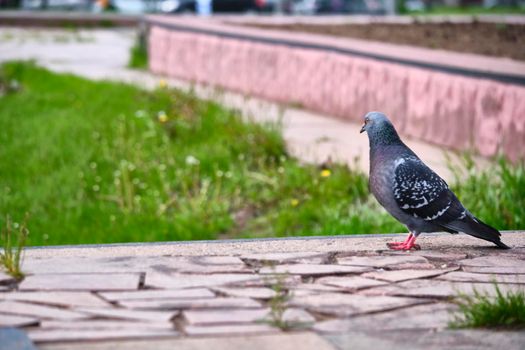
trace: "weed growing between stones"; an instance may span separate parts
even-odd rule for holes
[[[460,295],[457,302],[459,309],[458,314],[454,315],[454,320],[449,323],[449,328],[525,328],[525,290],[509,291],[504,294],[500,289],[496,283],[493,284],[497,293],[495,297],[484,294],[474,290],[474,296]]]
[[[270,307],[270,313],[267,322],[272,326],[285,330],[292,328],[292,324],[284,319],[284,313],[286,310],[287,303],[290,298],[287,291],[284,287],[284,275],[275,275],[275,282],[270,286],[275,292],[275,296],[269,300],[268,304]]]
[[[21,223],[12,222],[11,217],[7,215],[5,224],[2,228],[1,234],[2,250],[3,250],[0,254],[0,265],[4,267],[7,273],[16,279],[21,280],[24,276],[21,267],[23,250],[25,246],[29,232],[27,225],[27,215]]]

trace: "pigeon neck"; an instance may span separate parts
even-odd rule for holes
[[[378,146],[397,145],[402,144],[402,142],[393,126],[391,125],[386,125],[380,129],[370,130],[369,135],[369,140],[370,148],[373,149]]]

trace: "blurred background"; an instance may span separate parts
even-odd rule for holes
[[[501,230],[525,229],[525,0],[0,0],[0,225],[3,239],[14,233],[24,236],[29,226],[28,245],[46,245],[252,238],[406,232],[404,228],[379,206],[368,190],[368,140],[359,130],[364,113],[379,109],[390,116],[405,140],[432,168],[445,178],[465,205],[478,217]]]
[[[525,9],[525,0],[519,0],[212,0],[210,5],[212,13],[263,13],[267,14],[276,13],[296,15],[337,14],[414,14],[429,13],[435,14],[518,13],[522,13]],[[195,13],[199,12],[198,0],[0,0],[0,8],[5,9],[78,11],[97,12],[108,11],[126,14],[161,13]],[[208,0],[203,0],[202,2],[207,4]]]

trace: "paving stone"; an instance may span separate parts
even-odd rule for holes
[[[325,260],[328,256],[328,253],[314,252],[294,252],[290,253],[272,253],[250,254],[245,254],[240,257],[246,261],[251,262],[276,264],[280,264],[294,262],[308,263],[309,262],[313,263],[318,264]]]
[[[88,318],[87,316],[81,313],[49,306],[39,305],[14,301],[2,301],[0,304],[0,313],[4,313],[16,315],[29,316],[40,318],[44,318],[68,320],[75,320]]]
[[[97,319],[95,320],[89,320],[72,322],[58,321],[49,321],[45,320],[41,322],[40,327],[42,329],[61,329],[84,330],[99,329],[103,330],[128,329],[134,330],[139,329],[155,329],[172,330],[176,328],[173,323],[168,321],[162,322],[127,321],[119,320],[103,320]]]
[[[118,257],[104,257],[100,258],[92,257],[65,257],[41,259],[31,259],[24,263],[24,270],[32,274],[69,273],[143,273],[149,270],[157,270],[163,272],[176,272],[178,267],[196,265],[197,258],[174,256],[120,256]],[[242,266],[239,260],[230,260],[235,261],[235,265]],[[201,268],[200,265],[195,268]]]
[[[419,304],[428,303],[429,301],[423,299],[409,298],[403,298],[384,296],[371,296],[337,293],[324,293],[324,294],[301,296],[303,297],[293,297],[289,304],[292,306],[296,306],[304,308],[310,311],[339,316],[348,316],[361,314],[380,311],[385,311]]]
[[[369,272],[362,275],[363,277],[375,279],[390,282],[399,282],[414,279],[433,277],[441,275],[451,271],[457,270],[459,267],[457,268],[439,270],[441,269],[425,270],[403,270],[379,271]]]
[[[269,350],[275,349],[284,350],[296,350],[299,348],[302,350],[336,350],[331,344],[320,336],[312,332],[276,332],[272,334],[239,334],[230,337],[219,334],[217,336],[173,338],[166,339],[126,340],[115,341],[50,344],[47,347],[45,343],[40,346],[42,350],[113,350],[117,349],[122,350],[171,350],[175,349],[180,350],[227,350],[246,349]]]
[[[23,316],[7,314],[0,314],[0,327],[18,327],[35,326],[39,324],[39,320],[38,318]]]
[[[13,328],[0,328],[0,349],[5,350],[36,350],[36,348],[25,332],[21,330]]]
[[[428,264],[428,260],[422,256],[406,255],[393,255],[389,256],[355,256],[338,258],[337,260],[339,264],[343,265],[360,266],[364,266],[380,268],[393,267],[400,265],[413,264],[423,264],[424,267]]]
[[[463,266],[463,270],[467,272],[477,273],[492,274],[503,274],[503,275],[507,274],[511,275],[518,274],[525,274],[525,266],[517,266],[513,267],[507,266],[498,267],[494,266],[485,267],[471,266],[473,267],[467,266]]]
[[[259,274],[295,274],[305,276],[315,276],[324,275],[341,274],[360,273],[370,271],[372,268],[357,266],[326,265],[318,264],[292,264],[288,265],[279,265],[272,267],[264,267],[260,269]]]
[[[121,301],[120,304],[125,307],[135,309],[162,310],[190,309],[215,308],[260,308],[262,304],[250,298],[227,298],[219,297],[217,298],[193,299],[181,299],[167,300],[163,299],[159,300],[129,300]]]
[[[266,324],[250,324],[246,325],[240,324],[238,325],[231,325],[209,326],[195,326],[189,325],[184,328],[185,333],[190,336],[199,336],[222,335],[238,335],[259,334],[280,332],[280,330],[276,328],[270,326]]]
[[[394,330],[411,329],[415,330],[422,329],[444,329],[448,327],[448,323],[452,318],[450,313],[458,308],[452,304],[438,303],[440,304],[431,304],[419,305],[385,312],[349,318],[323,321],[315,324],[312,328],[318,332],[327,333],[341,333],[358,330],[370,330],[372,324],[374,329],[383,330]]]
[[[236,288],[216,287],[211,288],[218,293],[232,297],[254,298],[257,299],[269,299],[275,296],[276,292],[272,289],[264,287],[252,287]]]
[[[411,297],[411,296],[425,298],[448,298],[457,296],[461,294],[473,295],[475,291],[492,296],[496,296],[494,285],[489,283],[476,283],[454,282],[435,280],[411,280],[381,287],[373,288],[360,291],[358,293],[364,295],[385,295]],[[514,292],[522,290],[522,286],[515,284],[503,284],[498,286],[503,293],[510,291]]]
[[[290,291],[289,295],[295,297],[299,297],[311,295],[317,295],[323,293],[323,292],[318,290],[302,289],[294,289]],[[337,292],[339,291],[334,291]]]
[[[246,265],[242,260],[236,257],[228,256],[203,256],[199,257],[166,257],[157,261],[148,261],[148,265],[142,268],[146,268],[146,272],[151,270],[163,273],[201,273],[205,274],[220,273],[251,273],[252,269]]]
[[[523,345],[525,342],[525,333],[521,331],[500,331],[496,332],[488,330],[442,330],[438,331],[430,330],[419,330],[416,337],[413,330],[396,330],[386,331],[374,329],[370,329],[365,331],[350,331],[340,334],[327,334],[324,338],[328,340],[338,349],[377,349],[400,350],[445,350],[454,349],[469,350],[490,349],[523,350]]]
[[[194,258],[197,263],[199,263],[203,265],[231,265],[229,266],[238,265],[244,265],[244,263],[239,257],[229,256],[202,256],[200,257],[196,257]]]
[[[365,288],[380,286],[388,284],[385,282],[379,281],[372,279],[359,276],[331,276],[329,277],[323,277],[316,280],[316,284],[320,284],[339,287],[349,291],[353,291]]]
[[[164,311],[155,311],[137,310],[133,310],[118,308],[112,307],[114,308],[80,308],[76,309],[77,311],[88,315],[95,316],[99,318],[115,319],[130,320],[147,321],[160,322],[166,322],[170,321],[180,313],[176,310]]]
[[[419,250],[415,251],[410,251],[409,254],[415,256],[421,256],[431,260],[447,262],[454,262],[466,258],[467,254],[463,253],[432,250]],[[408,254],[405,252],[397,252],[393,251],[388,254],[397,255],[404,255]]]
[[[244,323],[271,322],[271,312],[270,308],[263,308],[265,309],[241,310],[188,310],[183,312],[184,316],[190,325],[202,326],[207,325],[230,324]],[[311,324],[316,321],[314,317],[304,310],[295,308],[289,308],[284,311],[282,315],[282,320],[292,324]]]
[[[176,271],[180,273],[195,273],[206,274],[229,273],[251,273],[254,271],[244,264],[232,265],[213,264],[209,265],[204,265],[196,263],[191,263],[182,263],[173,268],[173,271]]]
[[[179,336],[178,332],[174,330],[154,329],[138,329],[118,329],[112,330],[90,329],[86,330],[66,329],[58,329],[54,330],[48,329],[40,329],[32,330],[28,332],[30,339],[39,344],[49,342],[83,341],[92,341],[116,339],[125,339],[170,336]]]
[[[142,261],[145,259],[134,257],[103,258],[81,257],[61,257],[59,258],[35,259],[29,259],[24,262],[24,271],[29,274],[42,274],[65,273],[118,273],[141,272],[149,265]],[[161,256],[158,260],[162,260]]]
[[[8,284],[16,281],[15,280],[13,277],[2,271],[0,271],[0,285],[4,284]]]
[[[421,270],[431,270],[437,268],[431,263],[405,263],[403,264],[394,265],[390,266],[384,268],[387,270],[411,270],[409,269],[416,270],[414,269]],[[448,264],[444,263],[439,267],[443,268],[452,267]],[[456,268],[458,266],[452,265]]]
[[[261,287],[274,288],[275,285],[279,285],[285,288],[292,288],[298,285],[302,284],[302,277],[299,275],[270,274],[268,275],[263,275],[257,280],[248,281],[242,283],[242,286],[237,286],[242,288],[255,287]]]
[[[525,260],[518,259],[510,257],[500,256],[496,255],[494,256],[488,256],[480,257],[469,259],[462,260],[458,262],[461,266],[466,266],[489,267],[525,267]]]
[[[525,275],[505,275],[487,274],[483,274],[460,271],[454,271],[437,277],[437,279],[442,280],[462,282],[472,282],[491,283],[496,282],[499,284],[505,283],[516,284],[525,284]]]
[[[131,273],[83,274],[43,274],[27,276],[19,285],[19,290],[83,290],[92,291],[99,290],[103,291],[120,290],[131,290],[138,289],[141,284],[142,276],[138,273]]]
[[[183,315],[190,325],[201,325],[199,326],[208,325],[226,324],[243,323],[252,323],[264,320],[268,315],[271,309],[267,308],[262,309],[240,310],[188,310],[183,312]]]
[[[165,299],[176,299],[183,298],[181,299],[198,298],[212,298],[216,295],[208,289],[204,288],[194,288],[192,289],[159,290],[143,290],[127,292],[103,292],[97,293],[103,298],[110,301],[131,300]]]
[[[210,275],[198,274],[174,274],[152,273],[146,273],[145,285],[150,287],[172,289],[194,288],[199,287],[223,286],[227,285],[242,284],[249,281],[257,281],[261,279],[261,277],[254,274],[214,274]]]
[[[309,294],[321,293],[326,292],[343,292],[346,290],[343,288],[316,283],[302,283],[291,287],[289,291],[295,295],[296,295],[297,292],[310,292]]]
[[[0,294],[0,300],[11,300],[24,301],[48,305],[67,306],[81,306],[100,307],[109,306],[110,304],[92,293],[86,292],[64,292],[58,291],[42,292],[15,292]]]
[[[283,321],[290,324],[291,326],[298,325],[308,326],[314,324],[316,320],[311,314],[306,311],[302,309],[296,308],[289,308],[284,311],[282,317]]]

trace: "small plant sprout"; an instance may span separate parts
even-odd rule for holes
[[[27,219],[28,215],[26,214],[24,221],[20,224],[12,222],[11,218],[7,215],[5,225],[2,229],[1,234],[2,248],[3,250],[0,254],[0,263],[11,276],[20,281],[25,276],[21,270],[22,257],[23,251],[29,232],[27,225]]]
[[[449,324],[449,328],[525,328],[525,290],[509,291],[504,294],[495,282],[494,285],[496,296],[486,295],[474,289],[474,296],[460,295],[457,303],[459,307],[458,313],[454,315],[454,319]]]
[[[261,321],[284,331],[302,329],[311,326],[311,322],[306,322],[299,319],[294,315],[293,309],[288,309],[288,302],[293,296],[285,285],[285,280],[288,275],[276,274],[271,276],[269,283],[270,288],[274,290],[275,294],[268,302],[268,306],[270,307],[270,311],[267,317]]]
[[[275,275],[275,280],[271,287],[275,292],[274,297],[269,300],[270,312],[267,322],[271,325],[280,329],[285,330],[292,328],[292,325],[284,319],[284,314],[286,310],[286,304],[290,297],[284,285],[284,281],[285,277],[282,275]]]

